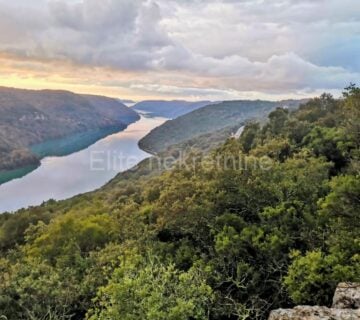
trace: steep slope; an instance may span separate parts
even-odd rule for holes
[[[287,310],[298,304],[331,306],[336,283],[359,282],[359,189],[359,141],[358,136],[360,89],[352,89],[344,99],[336,100],[329,96],[313,99],[293,113],[283,109],[274,110],[264,125],[249,122],[239,139],[229,139],[206,158],[199,159],[198,155],[191,156],[170,171],[156,173],[148,159],[134,169],[120,174],[101,189],[63,201],[49,201],[43,205],[0,216],[0,314],[8,320],[39,319],[54,315],[52,319],[205,319],[242,319],[267,320],[271,309],[286,308],[272,313],[273,319],[304,319],[307,312],[315,320],[324,311],[335,320],[331,309],[306,308]],[[333,308],[358,308],[358,300],[352,292],[351,299],[344,299],[343,287],[333,300]],[[345,317],[358,319],[356,309],[340,311]]]
[[[171,101],[151,100],[143,101],[134,105],[133,108],[134,109],[141,112],[145,112],[153,116],[159,116],[173,119],[180,116],[191,112],[195,110],[205,106],[214,103],[209,101],[201,101],[193,102],[177,100]]]
[[[209,105],[177,118],[173,120],[168,121],[161,126],[153,130],[139,142],[139,146],[145,150],[155,153],[165,150],[169,146],[182,142],[200,135],[220,130],[226,127],[233,126],[244,121],[256,118],[262,118],[266,117],[268,113],[278,107],[296,108],[302,101],[291,100],[275,102],[267,101],[245,101],[228,101],[217,104]]]
[[[51,140],[65,137],[73,134],[113,127],[121,130],[131,123],[139,119],[139,115],[116,100],[104,97],[87,95],[80,95],[69,92],[45,90],[39,91],[25,90],[0,87],[0,171],[15,169],[27,165],[37,165],[39,160],[30,150],[30,146]]]

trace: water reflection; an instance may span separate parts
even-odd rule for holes
[[[97,142],[88,148],[64,157],[48,157],[43,159],[39,168],[24,177],[11,181],[0,186],[0,212],[9,211],[13,211],[27,206],[40,204],[44,201],[51,199],[59,200],[68,198],[80,193],[87,192],[99,188],[115,176],[119,171],[123,171],[130,168],[140,161],[149,156],[148,154],[138,148],[137,141],[154,128],[162,124],[167,119],[156,117],[144,117],[143,115],[139,121],[129,126],[126,130],[109,136]]]

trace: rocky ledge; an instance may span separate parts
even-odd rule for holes
[[[280,309],[272,311],[268,320],[360,320],[360,283],[340,283],[337,287],[334,295],[332,307],[331,308],[319,306],[298,306],[292,309]]]

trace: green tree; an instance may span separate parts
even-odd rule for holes
[[[198,268],[194,267],[187,271],[183,271],[177,270],[173,264],[165,265],[161,263],[155,258],[149,257],[146,262],[137,255],[133,255],[121,263],[120,267],[116,269],[108,285],[100,289],[97,302],[98,307],[91,311],[88,318],[92,320],[111,319],[134,320],[142,319],[147,320],[186,320],[190,319],[202,320],[209,319],[209,314],[212,302],[214,297],[211,288],[206,284],[206,280],[202,271]]]
[[[287,276],[283,279],[285,284],[293,301],[298,304],[309,304],[330,305],[332,300],[334,290],[339,282],[359,280],[359,270],[360,256],[351,261],[347,260],[346,254],[339,252],[340,251],[330,254],[326,254],[318,250],[309,252],[303,256],[297,251],[293,252],[292,256],[294,260],[290,267]]]
[[[246,125],[239,139],[240,144],[241,143],[243,151],[247,154],[256,144],[255,138],[256,138],[260,130],[260,124],[256,122],[251,122]]]

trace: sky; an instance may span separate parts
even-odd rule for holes
[[[269,99],[300,98],[318,95],[325,91],[338,95],[350,82],[360,84],[360,0],[354,0],[80,0],[0,0],[0,85],[33,89],[63,89],[81,93],[93,93],[138,101],[148,99],[225,100],[238,99]]]

